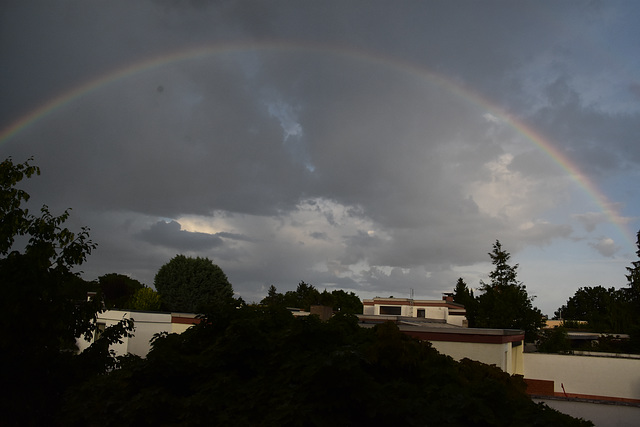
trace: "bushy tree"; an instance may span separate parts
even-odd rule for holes
[[[562,307],[555,312],[556,316],[566,320],[585,321],[588,323],[588,328],[600,332],[621,332],[615,331],[613,317],[620,314],[614,314],[616,303],[618,299],[616,288],[606,288],[602,286],[594,286],[592,287],[581,287],[575,293]]]
[[[105,338],[91,346],[89,352],[75,356],[76,339],[93,334],[96,317],[102,306],[101,302],[87,300],[88,285],[74,272],[96,246],[89,238],[88,228],[76,233],[62,226],[69,216],[69,210],[58,216],[53,215],[46,206],[41,207],[38,217],[22,206],[29,198],[28,194],[16,186],[24,179],[40,173],[39,169],[31,164],[32,159],[17,165],[10,158],[0,163],[0,282],[3,291],[0,300],[0,349],[4,362],[0,382],[6,391],[1,402],[2,423],[26,425],[52,425],[64,390],[83,377],[103,372],[114,364],[108,349],[108,343],[116,341],[133,328],[129,321],[124,321],[106,331]]]
[[[332,308],[334,312],[353,314],[362,314],[363,310],[363,305],[359,297],[353,292],[347,292],[343,290],[334,290],[329,293],[326,289],[321,293],[312,285],[306,283],[302,280],[298,285],[295,291],[289,291],[284,294],[278,293],[276,287],[271,285],[266,296],[259,304],[277,307],[283,307],[298,308],[309,311],[311,305],[324,305]]]
[[[159,311],[161,308],[161,302],[160,297],[158,293],[152,289],[148,287],[144,287],[135,291],[130,300],[129,308],[133,310],[148,311]]]
[[[278,307],[284,307],[284,296],[277,292],[277,288],[273,285],[270,285],[267,295],[260,303],[267,306]]]
[[[545,324],[541,311],[532,305],[532,298],[528,294],[524,285],[517,280],[517,272],[518,264],[513,266],[509,265],[510,254],[503,249],[500,242],[497,240],[490,255],[494,269],[489,275],[490,283],[481,282],[481,289],[482,293],[477,299],[476,326],[487,328],[520,329],[525,330],[525,340],[532,343],[537,336],[538,330]]]
[[[640,261],[632,261],[631,266],[626,268],[628,274],[625,275],[629,286],[616,289],[614,287],[606,288],[602,286],[584,287],[579,288],[567,302],[555,312],[556,317],[571,321],[586,321],[588,330],[596,332],[604,332],[629,334],[631,339],[627,351],[640,352]],[[640,230],[637,234],[637,254],[640,259]]]
[[[286,307],[300,308],[308,311],[311,305],[316,305],[320,304],[320,293],[314,286],[301,281],[298,285],[295,291],[289,291],[284,294],[284,303]]]
[[[427,342],[420,342],[400,332],[395,324],[386,323],[371,329],[360,327],[355,316],[338,314],[325,323],[314,316],[295,318],[286,309],[259,305],[214,313],[181,335],[171,334],[156,338],[146,359],[135,359],[118,370],[84,385],[67,397],[64,422],[69,425],[210,425],[267,426],[388,425],[421,426],[435,425],[458,426],[480,425],[557,426],[588,426],[592,423],[575,419],[532,401],[524,392],[525,385],[521,377],[512,377],[497,368],[466,359],[461,362],[440,354]]]
[[[160,295],[163,306],[170,311],[200,313],[217,309],[230,303],[233,299],[233,289],[226,275],[220,267],[207,258],[194,258],[181,255],[177,255],[161,267],[155,277],[154,282],[155,287]]]
[[[142,283],[123,274],[111,273],[99,277],[98,282],[106,308],[116,308],[125,309],[130,308],[132,298],[137,291],[145,287]]]
[[[567,330],[563,327],[555,327],[552,329],[546,329],[541,331],[537,345],[538,351],[546,353],[556,353],[567,354],[571,352],[571,346],[568,339]]]
[[[334,311],[345,314],[363,314],[363,304],[360,298],[353,292],[347,292],[343,290],[332,290],[331,295],[333,300],[332,307]]]

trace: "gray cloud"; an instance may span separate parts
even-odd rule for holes
[[[205,251],[222,245],[223,241],[219,236],[196,232],[189,232],[181,229],[181,225],[177,222],[173,221],[167,222],[159,221],[147,229],[142,231],[138,234],[139,238],[148,243],[154,245],[163,246],[182,251]]]
[[[603,256],[608,257],[612,257],[621,249],[611,238],[603,237],[596,242],[589,243],[589,245]]]
[[[211,257],[226,271],[239,294],[258,301],[271,283],[286,291],[302,280],[321,286],[349,288],[365,296],[415,293],[429,298],[451,289],[461,274],[474,286],[489,267],[487,254],[496,238],[517,255],[542,250],[555,260],[566,257],[569,271],[584,270],[573,265],[596,251],[603,257],[633,256],[633,249],[599,206],[608,202],[626,218],[638,218],[640,191],[634,185],[640,160],[637,61],[633,41],[640,38],[635,20],[639,7],[632,1],[597,5],[581,2],[447,2],[325,1],[320,3],[187,0],[113,1],[106,6],[80,1],[67,1],[64,8],[52,3],[10,0],[0,17],[0,95],[0,129],[6,129],[57,98],[48,112],[0,140],[0,153],[19,161],[33,155],[44,174],[25,185],[34,198],[59,211],[71,206],[74,225],[89,225],[99,246],[83,269],[88,277],[121,271],[150,284],[157,269],[178,252]],[[583,175],[572,176],[534,141],[542,137]],[[584,285],[577,276],[567,287]],[[628,228],[638,228],[638,220],[629,219]],[[592,199],[600,191],[611,200]],[[540,262],[534,255],[520,264]],[[565,301],[552,301],[551,311]]]

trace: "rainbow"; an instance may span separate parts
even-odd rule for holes
[[[596,204],[633,247],[635,247],[634,233],[626,229],[626,221],[613,207],[614,205],[608,199],[586,175],[546,138],[521,120],[513,116],[470,89],[451,79],[420,66],[402,59],[362,50],[356,50],[328,45],[288,42],[273,42],[229,43],[205,46],[182,50],[151,58],[110,71],[75,87],[46,102],[24,115],[0,132],[0,146],[45,117],[50,116],[63,107],[105,86],[137,74],[150,71],[170,64],[206,58],[227,53],[239,53],[257,51],[263,52],[302,53],[314,52],[357,59],[399,69],[445,87],[457,95],[485,109],[504,120],[519,133],[532,142],[558,165],[570,175]]]

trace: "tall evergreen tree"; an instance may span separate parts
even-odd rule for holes
[[[518,264],[511,266],[509,262],[511,255],[503,249],[501,243],[497,240],[490,255],[494,269],[489,275],[491,280],[488,284],[481,280],[481,288],[483,292],[477,299],[477,311],[475,321],[477,327],[513,329],[521,329],[525,331],[525,341],[532,342],[537,336],[537,331],[545,324],[540,310],[533,306],[532,302],[533,298],[529,296],[524,285],[517,280],[517,272]]]
[[[638,231],[637,235],[637,239],[636,246],[637,244],[637,249],[636,253],[638,257],[638,260],[631,262],[632,266],[626,268],[629,274],[626,275],[627,280],[630,287],[633,292],[634,296],[640,300],[640,231]]]
[[[629,286],[625,293],[625,299],[628,300],[626,313],[626,317],[629,321],[628,331],[631,339],[631,351],[640,352],[640,231],[638,231],[636,244],[638,248],[636,252],[638,259],[632,262],[632,266],[627,268],[628,274],[626,276]]]
[[[475,318],[477,302],[473,295],[473,291],[469,289],[466,283],[463,278],[459,278],[456,284],[454,291],[453,298],[454,302],[464,305],[466,310],[466,316],[468,323],[470,327],[475,327]]]

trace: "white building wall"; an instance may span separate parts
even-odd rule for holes
[[[447,317],[447,323],[450,324],[462,327],[467,327],[468,325],[466,321],[466,316],[456,315],[452,315],[448,314]]]
[[[161,332],[173,332],[170,313],[159,313],[113,310],[107,310],[99,315],[98,319],[98,323],[104,323],[106,327],[111,326],[126,318],[133,318],[135,328],[133,337],[123,337],[120,344],[114,344],[109,348],[115,351],[116,355],[124,355],[128,353],[134,354],[142,357],[146,356],[151,347],[150,341],[154,334]],[[88,342],[81,338],[76,342],[80,351],[86,349],[94,341]],[[183,325],[187,327],[192,325]]]
[[[590,395],[616,397],[634,399],[640,399],[640,359],[630,359],[611,357],[601,357],[532,353],[524,353],[524,378],[547,380],[554,380],[555,392],[563,392],[562,385],[564,385],[564,392]]]
[[[155,333],[165,332],[172,333],[171,313],[144,313],[132,312],[128,314],[134,319],[135,328],[134,337],[130,338],[128,351],[133,354],[145,357],[151,348],[150,341]]]
[[[433,319],[442,319],[446,320],[448,312],[448,309],[445,307],[423,307],[426,308],[426,318]]]
[[[484,343],[454,342],[429,340],[433,347],[441,353],[448,355],[458,361],[464,358],[467,358],[487,364],[496,366],[510,374],[519,373],[514,370],[514,363],[511,343],[494,344]]]
[[[596,427],[637,427],[640,419],[640,407],[636,406],[632,406],[614,405],[610,403],[602,404],[587,402],[549,399],[532,399],[537,403],[542,402],[554,409],[577,418],[582,418],[593,422]]]

